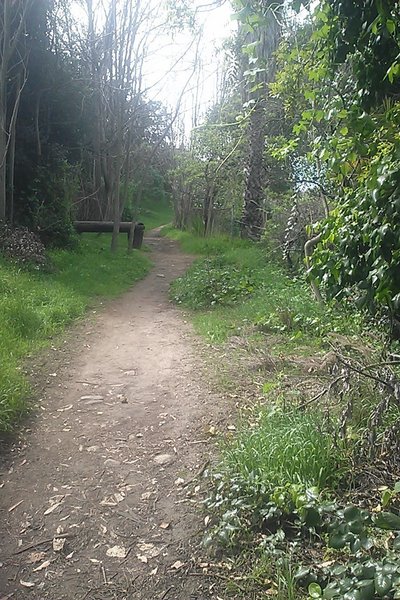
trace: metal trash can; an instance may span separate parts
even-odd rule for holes
[[[139,250],[142,246],[145,228],[145,225],[142,223],[136,223],[134,230],[133,247],[134,248]]]

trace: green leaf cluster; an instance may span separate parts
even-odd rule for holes
[[[226,306],[234,303],[250,295],[261,286],[262,282],[257,278],[254,270],[247,268],[241,268],[229,262],[223,257],[217,257],[196,261],[184,276],[175,280],[171,286],[171,297],[177,303],[192,309],[204,309],[214,306],[221,305]]]

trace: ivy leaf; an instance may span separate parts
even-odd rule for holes
[[[374,524],[375,526],[385,530],[400,530],[400,516],[390,512],[380,512],[374,519]]]
[[[319,584],[318,584],[314,582],[308,586],[308,592],[311,598],[321,598],[322,594],[322,590]]]
[[[391,19],[387,19],[386,22],[386,27],[389,33],[392,34],[395,32],[396,26],[395,22]]]

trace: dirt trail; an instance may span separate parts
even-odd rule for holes
[[[169,282],[185,270],[191,259],[178,251],[176,244],[166,239],[154,237],[146,240],[153,250],[154,269],[147,278],[74,331],[76,339],[69,341],[61,354],[62,365],[50,361],[38,416],[6,457],[0,476],[0,598],[45,600],[174,599],[184,600],[214,598],[212,586],[192,557],[201,537],[202,522],[195,512],[198,494],[194,484],[187,485],[203,467],[212,448],[206,439],[210,424],[224,416],[224,402],[211,393],[202,379],[190,328],[179,313],[168,301]],[[52,539],[59,535],[54,549]]]

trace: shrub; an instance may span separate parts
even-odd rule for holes
[[[217,257],[204,259],[196,262],[187,272],[184,276],[176,280],[171,287],[171,297],[176,302],[192,309],[203,309],[218,305],[227,305],[232,304],[245,297],[251,295],[259,284],[254,271],[247,267],[240,267],[227,261],[225,257]]]

